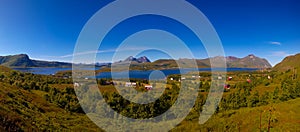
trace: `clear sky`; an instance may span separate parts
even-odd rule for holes
[[[216,29],[223,44],[226,56],[230,56],[243,57],[252,54],[269,60],[272,65],[278,63],[285,57],[292,54],[300,53],[300,0],[188,0],[204,13]],[[24,1],[18,0],[0,0],[0,55],[7,55],[25,53],[35,59],[65,61],[71,61],[73,51],[77,38],[83,27],[92,15],[111,1],[107,0],[95,0],[91,1],[81,0],[28,0]],[[103,46],[99,48],[100,54],[96,61],[103,62],[110,61],[114,51],[126,36],[146,26],[149,28],[158,28],[177,33],[184,41],[180,41],[175,37],[166,33],[158,32],[154,30],[142,32],[130,37],[123,44],[128,44],[127,49],[122,51],[127,54],[118,59],[126,58],[129,51],[134,50],[141,50],[146,47],[157,44],[158,45],[162,44],[175,50],[180,51],[180,46],[175,45],[185,42],[197,58],[203,58],[207,57],[202,46],[197,43],[197,38],[191,34],[189,34],[189,30],[183,27],[178,23],[170,19],[157,16],[151,16],[147,15],[133,18],[120,23],[106,38]],[[138,55],[147,55],[152,61],[156,59],[172,57],[164,53],[154,50],[148,50]],[[186,58],[185,53],[179,52],[175,58]]]

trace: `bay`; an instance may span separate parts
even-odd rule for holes
[[[164,79],[165,77],[166,76],[174,74],[185,74],[189,72],[195,71],[195,69],[181,69],[181,71],[178,69],[168,69],[164,70],[161,70],[159,71],[165,75],[158,74],[151,75],[151,73],[153,73],[154,70],[143,71],[139,71],[135,70],[130,71],[114,72],[113,74],[114,78],[119,79],[124,78],[128,78],[145,79],[149,79],[150,74],[152,77],[152,78],[159,79]],[[227,72],[236,71],[255,71],[260,69],[254,68],[226,68]],[[111,72],[102,72],[97,75],[96,78],[100,79],[103,78],[112,78],[112,76]],[[198,71],[205,71],[209,72],[213,69],[209,68],[199,68]],[[215,68],[212,70],[217,71],[224,71],[224,68]]]
[[[154,79],[164,79],[165,77],[166,76],[174,74],[185,74],[189,72],[195,71],[195,69],[181,69],[181,71],[178,69],[164,69],[166,70],[161,70],[157,71],[161,74],[154,74],[151,75],[151,73],[154,73],[155,70],[141,71],[136,70],[128,71],[114,72],[114,77],[119,79],[122,78],[128,78],[145,79],[149,79],[150,74]],[[14,70],[18,70],[18,71],[31,73],[35,74],[48,75],[52,75],[60,71],[65,71],[72,70],[72,68],[43,68],[38,67],[34,68],[13,68]],[[233,71],[254,71],[259,70],[256,68],[227,68],[227,70],[228,72]],[[103,78],[111,78],[112,76],[111,72],[103,72],[96,75],[96,78],[100,79]],[[198,71],[205,71],[209,72],[213,69],[209,68],[199,68]],[[222,71],[225,69],[221,68],[215,68],[212,70],[217,71]],[[92,68],[86,68],[82,70],[95,70]]]
[[[55,74],[60,71],[68,71],[73,69],[71,67],[67,68],[48,68],[38,67],[34,67],[32,68],[12,68],[15,70],[23,72],[31,73],[36,74],[47,75],[51,75]],[[94,68],[82,68],[82,70],[94,70]],[[100,68],[96,68],[97,70]]]

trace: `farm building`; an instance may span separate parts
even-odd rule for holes
[[[146,84],[145,86],[144,84],[145,89],[148,90],[152,90],[153,88],[153,86],[151,85]]]
[[[135,87],[136,85],[136,83],[134,82],[126,82],[125,85],[125,87]]]
[[[225,84],[224,87],[224,89],[228,89],[229,90],[231,86],[230,84]]]

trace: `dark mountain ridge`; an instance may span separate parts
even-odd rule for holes
[[[60,62],[52,61],[48,61],[34,60],[30,59],[28,55],[24,54],[18,54],[18,55],[0,56],[0,65],[1,65],[9,67],[71,67],[72,65],[72,63]]]

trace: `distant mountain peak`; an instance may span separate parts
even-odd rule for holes
[[[124,60],[124,62],[133,61],[135,61],[137,59],[132,56],[130,56]]]
[[[246,57],[249,57],[251,59],[257,58],[254,54],[250,54]]]
[[[146,56],[141,56],[143,57],[137,58],[137,61],[140,63],[144,63],[151,62]]]
[[[152,62],[145,56],[141,56],[143,57],[136,58],[132,56],[127,57],[125,60],[118,62],[121,63],[129,63],[134,62],[139,63],[143,63]]]

